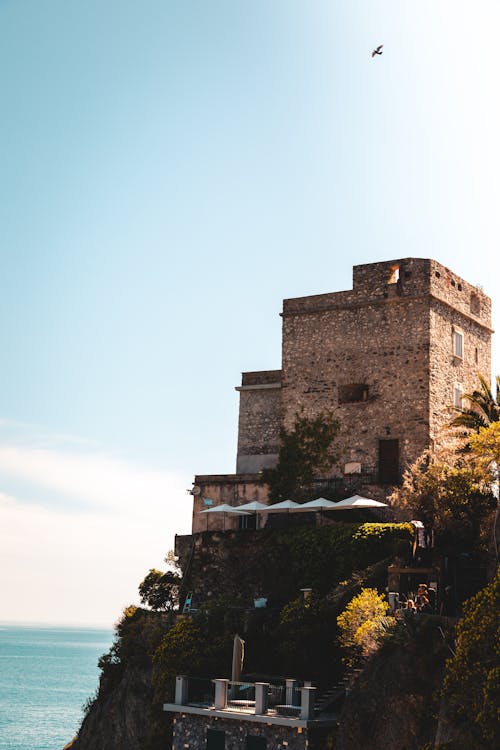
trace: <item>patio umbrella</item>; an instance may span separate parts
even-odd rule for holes
[[[242,511],[258,512],[268,508],[269,506],[265,504],[258,501],[252,501],[236,507],[237,510]]]
[[[301,509],[305,511],[318,511],[331,509],[338,504],[334,502],[325,498],[318,498],[318,499],[307,502],[301,505]]]
[[[239,510],[252,512],[256,514],[256,528],[259,528],[259,524],[258,513],[264,510],[267,510],[268,506],[265,504],[258,501],[252,501],[236,507]]]
[[[389,507],[386,503],[384,503],[357,495],[351,497],[335,503],[333,509],[338,510],[373,508]]]
[[[209,513],[223,513],[223,530],[225,530],[225,513],[232,513],[242,515],[251,515],[246,512],[234,507],[227,504],[222,504],[217,506],[200,511],[200,515],[202,513],[208,514]],[[208,528],[208,517],[207,519],[207,530]]]
[[[286,500],[275,504],[267,506],[261,511],[264,512],[289,511],[299,510],[302,508],[301,504],[295,502],[291,500]]]

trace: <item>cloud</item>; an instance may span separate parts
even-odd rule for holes
[[[137,585],[151,567],[161,567],[165,553],[173,546],[175,533],[189,533],[191,505],[185,490],[187,478],[157,469],[151,469],[97,452],[37,447],[32,445],[13,444],[3,441],[0,445],[0,489],[20,483],[23,493],[0,491],[0,546],[2,561],[0,568],[0,586],[2,593],[0,604],[0,620],[112,624],[118,617],[123,607],[132,601],[138,602]],[[64,508],[47,507],[46,492],[58,493],[66,499]]]

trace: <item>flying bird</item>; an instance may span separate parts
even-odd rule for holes
[[[377,47],[377,48],[373,50],[371,55],[372,57],[372,58],[376,55],[382,55],[383,53],[381,50],[384,45],[382,44]]]

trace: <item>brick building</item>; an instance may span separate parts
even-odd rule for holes
[[[333,411],[341,424],[339,439],[342,459],[332,469],[330,478],[356,477],[379,496],[400,479],[402,470],[428,447],[447,440],[443,427],[449,422],[453,406],[461,406],[463,394],[476,388],[478,372],[491,378],[491,300],[479,289],[431,259],[407,258],[353,267],[353,290],[283,300],[282,370],[243,373],[240,394],[239,426],[236,475],[195,476],[193,531],[216,527],[220,520],[197,515],[207,501],[237,505],[253,500],[266,501],[266,487],[261,485],[259,471],[276,463],[280,427],[291,428],[297,413],[312,417],[325,410]],[[331,481],[331,497],[336,484]]]

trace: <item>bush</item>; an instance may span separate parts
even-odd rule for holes
[[[395,621],[391,618],[387,618],[389,606],[384,596],[378,594],[375,588],[363,588],[359,594],[353,598],[336,621],[341,632],[340,644],[349,651],[348,661],[352,661],[354,656],[367,656],[374,652],[378,646],[382,637],[387,631],[388,624]]]
[[[447,662],[444,684],[444,693],[448,700],[456,720],[465,721],[477,730],[481,736],[480,748],[500,748],[500,571],[497,571],[496,579],[464,604],[464,617],[457,626],[457,646],[455,656]]]

